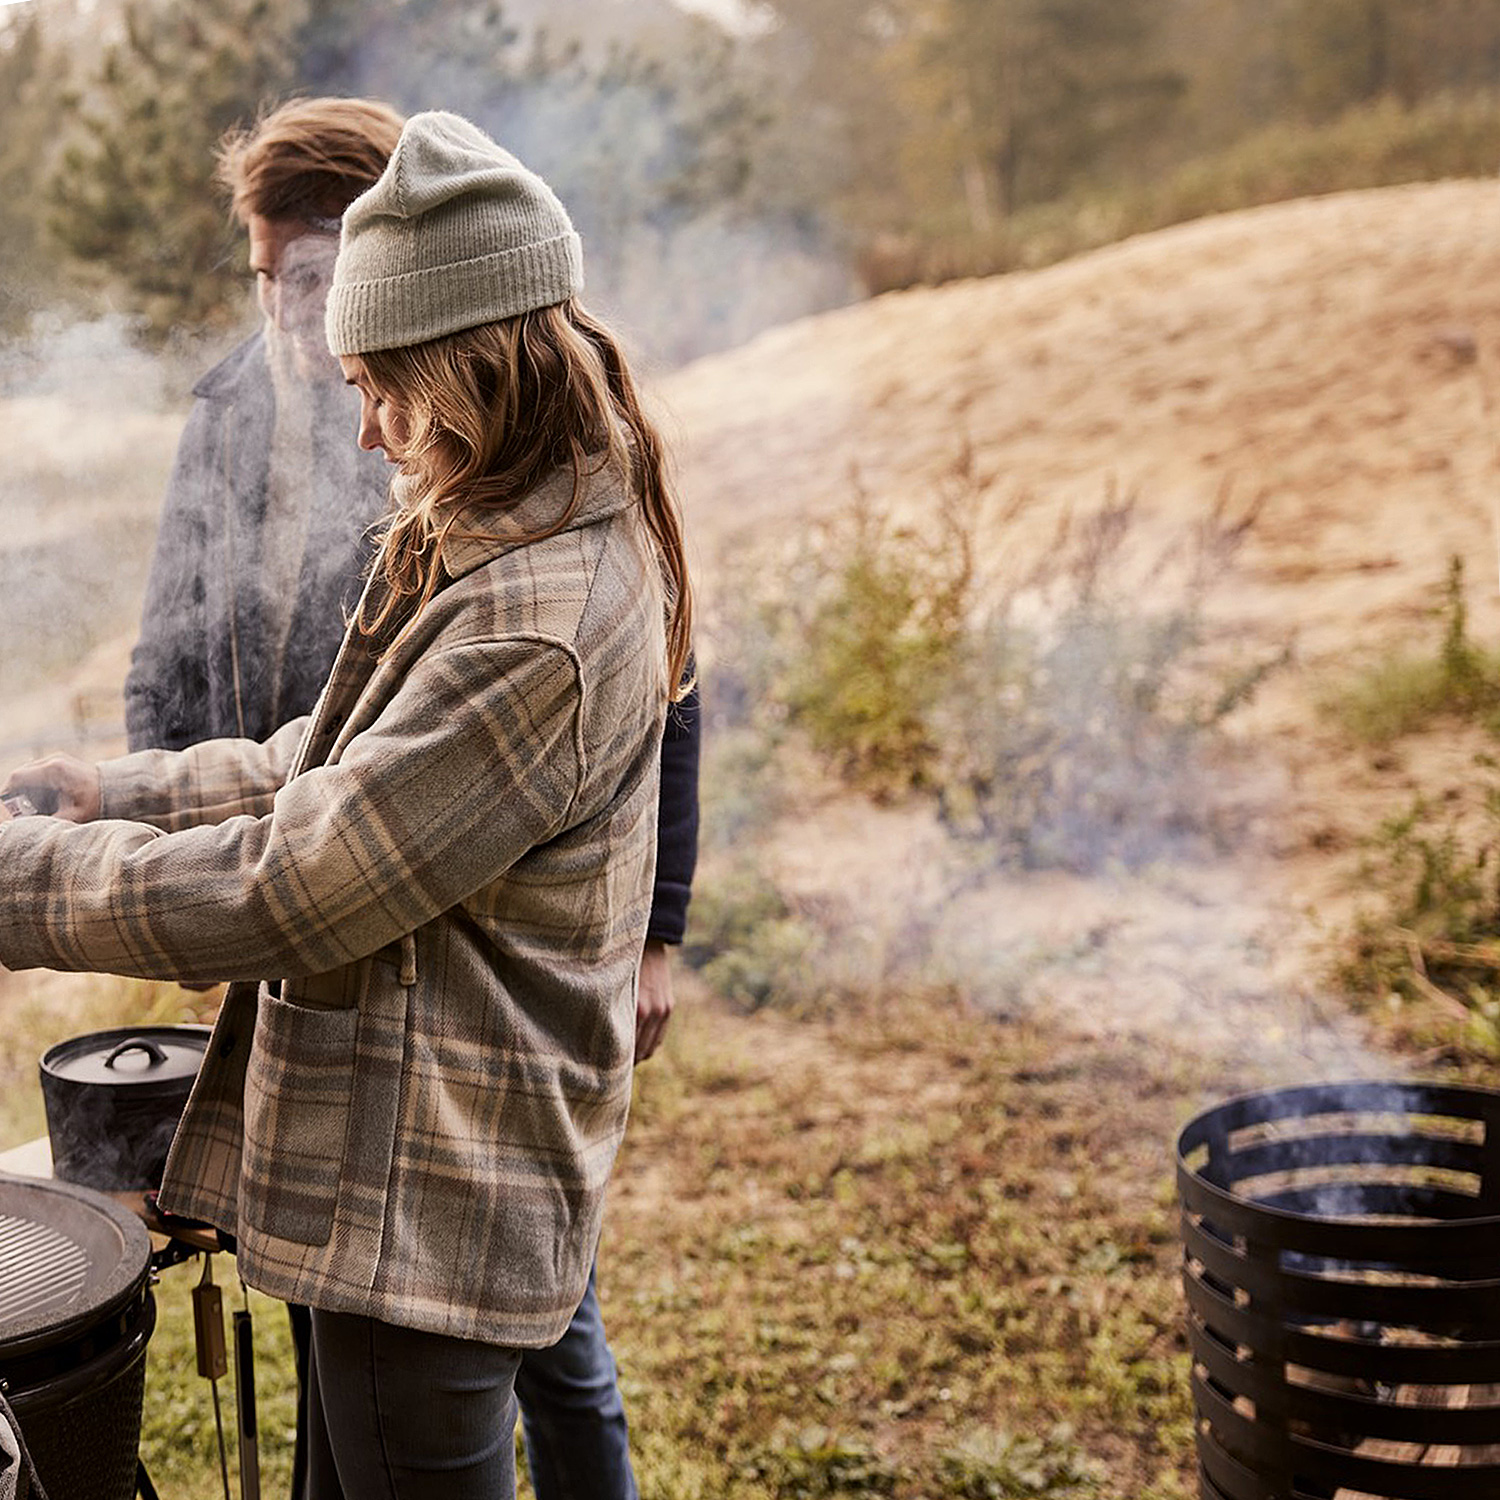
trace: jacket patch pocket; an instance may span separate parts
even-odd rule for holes
[[[244,1149],[241,1206],[247,1222],[266,1234],[306,1245],[325,1245],[331,1234],[349,1126],[359,1013],[357,1009],[323,1010],[300,1006],[275,997],[262,987],[244,1094]]]

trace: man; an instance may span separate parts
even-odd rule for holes
[[[357,449],[358,396],[348,388],[324,341],[323,314],[344,208],[379,178],[400,134],[402,117],[376,101],[329,98],[291,101],[222,144],[219,176],[246,231],[264,325],[198,383],[165,500],[138,640],[125,687],[129,748],[175,748],[222,735],[264,739],[278,726],[311,710],[332,663],[373,548],[371,529],[386,509],[389,473],[379,453]],[[533,1485],[539,1500],[634,1500],[637,1491],[629,1460],[625,1417],[591,1274],[587,1293],[563,1339],[550,1350],[527,1351],[516,1382]],[[696,854],[699,722],[696,694],[669,714],[663,749],[655,893],[639,980],[635,1060],[645,1061],[659,1046],[674,1004],[667,947],[682,940]],[[292,1309],[300,1375],[306,1365],[306,1310]],[[300,1413],[294,1495],[302,1493],[305,1463]]]

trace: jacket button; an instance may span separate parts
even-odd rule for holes
[[[232,1054],[236,1041],[235,1035],[231,1032],[225,1034],[220,1040],[216,1049],[219,1056],[226,1057]]]

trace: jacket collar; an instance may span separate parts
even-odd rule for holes
[[[574,475],[571,465],[557,469],[505,511],[488,513],[482,518],[483,532],[462,525],[443,544],[441,558],[446,575],[455,580],[555,526],[571,501],[574,489]],[[632,490],[615,465],[583,475],[576,512],[558,531],[565,533],[591,526],[630,509],[636,502]]]
[[[264,384],[266,359],[263,333],[259,331],[238,345],[217,364],[202,375],[192,387],[192,395],[207,400],[226,400],[235,398],[247,376]]]

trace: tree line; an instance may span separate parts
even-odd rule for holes
[[[599,41],[583,0],[544,23],[494,0],[23,0],[0,15],[0,327],[16,331],[44,307],[111,307],[128,315],[143,338],[232,324],[246,313],[242,253],[211,183],[213,144],[222,131],[290,93],[374,93],[405,109],[443,106],[468,113],[554,182],[590,244],[591,293],[671,361],[737,341],[769,323],[877,289],[1022,264],[1077,248],[1086,215],[1127,230],[1193,206],[1235,206],[1235,194],[1275,195],[1277,173],[1246,189],[1246,147],[1274,129],[1314,138],[1372,110],[1386,123],[1460,100],[1465,130],[1426,129],[1420,150],[1388,151],[1360,170],[1377,179],[1486,169],[1500,145],[1500,0],[748,0],[743,27],[724,28],[660,0],[632,0],[628,33]],[[1336,153],[1324,151],[1293,186],[1345,187]],[[1199,196],[1162,195],[1161,184],[1192,171]],[[1238,151],[1237,166],[1216,184],[1211,164]]]

